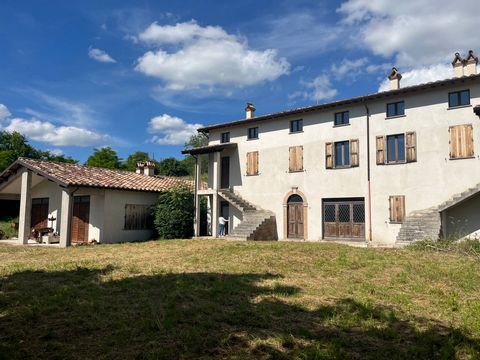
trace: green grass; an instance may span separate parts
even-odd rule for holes
[[[1,220],[0,221],[0,239],[5,238],[11,238],[16,237],[18,236],[18,232],[17,230],[12,228],[11,223],[12,225],[12,219],[3,219]],[[18,218],[16,221],[18,222]]]
[[[334,244],[217,241],[209,240],[176,240],[131,244],[90,246],[64,249],[21,247],[0,245],[0,359],[46,358],[51,359],[174,359],[179,358],[280,359],[480,359],[480,262],[476,258],[459,254],[410,249],[398,250],[352,248]]]

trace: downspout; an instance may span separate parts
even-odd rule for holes
[[[199,175],[197,170],[198,168],[198,164],[199,158],[198,160],[198,155],[193,155],[195,159],[195,166],[194,187],[194,235],[199,238],[199,233],[197,233],[197,229],[199,229],[199,224],[197,224],[197,210],[199,211],[198,207],[200,202],[198,201],[197,192],[198,191],[197,186],[198,183],[197,178]]]
[[[363,103],[366,111],[367,129],[367,172],[368,194],[368,212],[369,224],[368,239],[370,243],[372,240],[372,217],[371,194],[371,177],[370,154],[370,112],[367,103]]]

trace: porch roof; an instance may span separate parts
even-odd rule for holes
[[[0,174],[0,188],[12,181],[19,169],[23,167],[28,169],[38,175],[54,182],[63,187],[75,186],[129,190],[152,192],[163,192],[177,185],[186,185],[193,188],[194,184],[193,180],[172,177],[160,176],[149,176],[127,171],[83,166],[83,165],[47,161],[24,158],[19,158],[16,162]]]
[[[225,149],[232,149],[237,147],[237,143],[223,143],[221,144],[211,145],[183,150],[181,154],[186,154],[197,155],[223,151]]]

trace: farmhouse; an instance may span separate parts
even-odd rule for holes
[[[209,146],[183,151],[197,157],[208,156],[208,189],[200,190],[197,179],[196,200],[199,205],[201,197],[209,198],[212,229],[217,230],[219,214],[229,219],[231,237],[247,239],[293,239],[362,242],[379,246],[401,246],[415,239],[445,236],[477,236],[480,232],[480,77],[477,73],[477,58],[471,50],[466,58],[456,54],[452,64],[454,75],[449,79],[400,88],[401,75],[395,67],[389,75],[390,90],[342,100],[259,116],[255,116],[255,106],[247,104],[245,118],[198,129],[209,136]],[[200,211],[197,205],[195,234],[200,235]],[[197,160],[197,175],[200,171],[201,162]]]
[[[0,175],[0,194],[3,199],[19,199],[20,203],[18,242],[25,245],[31,237],[48,242],[59,242],[61,246],[91,242],[109,243],[148,240],[152,235],[153,224],[150,207],[155,204],[159,193],[164,192],[179,184],[192,185],[190,181],[172,177],[154,176],[154,162],[139,162],[135,173],[126,171],[89,167],[71,164],[20,158]]]

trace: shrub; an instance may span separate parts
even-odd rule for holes
[[[155,227],[160,238],[164,239],[185,238],[189,238],[193,236],[194,202],[194,196],[191,191],[187,186],[178,186],[170,191],[163,193],[159,196],[158,202],[155,209],[155,217],[154,221]]]

